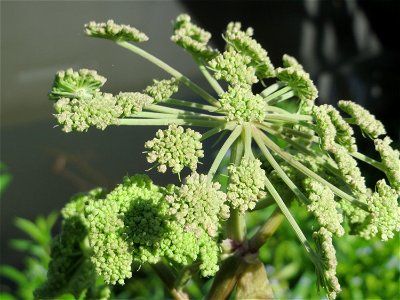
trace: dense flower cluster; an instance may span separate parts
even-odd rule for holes
[[[109,20],[105,23],[97,23],[92,21],[85,25],[86,31],[85,31],[88,36],[109,39],[117,41],[124,41],[143,42],[148,40],[148,36],[131,26],[122,24],[122,25],[114,23],[114,20]]]
[[[389,145],[393,142],[389,137],[385,137],[383,140],[379,139],[374,140],[375,145],[375,149],[377,150],[380,155],[383,166],[386,174],[390,183],[391,183],[392,187],[396,189],[400,195],[400,150],[394,149]]]
[[[239,165],[230,165],[228,169],[230,181],[227,190],[227,199],[232,208],[237,209],[242,213],[244,213],[248,210],[252,210],[258,201],[266,195],[264,190],[265,186],[265,172],[261,167],[261,162],[257,159],[247,157],[243,157]]]
[[[211,37],[211,34],[203,29],[192,23],[189,15],[185,14],[180,14],[176,19],[174,27],[174,34],[170,39],[190,53],[207,59],[213,57],[216,53],[216,51],[207,45]]]
[[[60,71],[56,74],[52,89],[49,94],[49,98],[53,100],[57,100],[64,97],[71,98],[83,98],[92,97],[100,92],[100,87],[103,86],[107,79],[99,74],[94,70],[82,69],[75,71],[71,68],[64,71]]]
[[[168,80],[153,80],[153,84],[146,87],[144,91],[143,92],[154,98],[155,102],[161,102],[169,98],[178,91],[178,81],[174,78],[172,78]]]
[[[147,154],[147,159],[149,163],[157,162],[158,165],[157,170],[162,173],[166,172],[167,168],[171,168],[173,173],[180,173],[184,167],[188,167],[193,171],[197,170],[198,159],[204,157],[204,152],[202,149],[202,143],[200,142],[201,134],[191,129],[185,129],[182,127],[174,124],[169,126],[167,130],[158,130],[155,138],[145,143],[145,148],[150,150]]]
[[[208,176],[201,174],[193,173],[185,178],[185,182],[181,187],[165,197],[166,201],[170,204],[170,212],[180,224],[184,226],[187,231],[191,231],[198,235],[203,229],[212,237],[216,236],[219,228],[221,219],[227,219],[229,216],[229,208],[226,204],[226,194],[219,190],[221,184],[210,182]]]

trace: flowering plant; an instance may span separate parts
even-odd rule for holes
[[[349,227],[351,233],[366,239],[377,237],[385,241],[393,237],[400,228],[400,209],[398,205],[400,190],[400,164],[399,151],[393,148],[381,122],[355,102],[342,100],[337,103],[345,117],[333,106],[315,104],[318,92],[310,76],[296,59],[288,55],[283,55],[282,67],[274,68],[265,49],[253,38],[253,28],[242,29],[241,23],[229,23],[223,36],[227,44],[222,52],[209,46],[210,33],[192,23],[188,15],[182,14],[176,18],[172,40],[192,56],[214,92],[208,92],[172,67],[134,44],[147,41],[149,37],[135,28],[110,21],[103,23],[90,22],[85,28],[87,36],[108,39],[157,65],[172,77],[155,81],[140,92],[124,92],[114,95],[101,90],[107,79],[90,69],[58,71],[49,97],[54,101],[55,117],[65,132],[87,131],[91,126],[103,130],[110,126],[164,126],[144,145],[148,162],[161,173],[169,171],[178,175],[181,185],[158,186],[146,174],[127,177],[110,193],[100,188],[73,197],[62,211],[62,231],[53,241],[47,282],[34,292],[37,298],[53,298],[67,292],[78,298],[109,298],[113,294],[110,286],[123,284],[134,275],[134,266],[150,263],[175,299],[188,299],[187,284],[195,274],[205,277],[215,277],[205,299],[226,299],[234,292],[237,298],[273,298],[265,269],[257,253],[285,219],[289,222],[315,269],[318,289],[323,288],[331,300],[341,291],[336,274],[337,261],[332,236],[343,236]],[[320,228],[313,233],[311,242],[292,215],[289,206],[296,200],[315,218]],[[218,134],[223,142],[206,175],[197,173],[197,164],[205,156],[202,142]],[[246,217],[251,218],[251,211],[277,206],[254,234],[246,231]],[[353,130],[361,130],[364,137],[372,140],[381,160],[375,160],[359,152]],[[359,160],[381,171],[382,179],[370,188],[358,166]],[[189,88],[205,102],[199,103],[174,98],[175,92],[184,87]],[[181,179],[180,173],[187,167],[191,174]],[[263,87],[260,93],[254,93],[256,85]],[[223,164],[224,159],[229,159],[228,167]]]

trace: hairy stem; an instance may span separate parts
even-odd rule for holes
[[[167,64],[153,55],[142,49],[132,44],[125,41],[117,41],[116,43],[121,46],[125,48],[146,59],[159,67],[171,75],[191,89],[205,100],[211,104],[218,107],[220,106],[219,102],[211,95],[207,92],[178,71]]]

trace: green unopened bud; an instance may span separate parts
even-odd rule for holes
[[[257,159],[244,157],[238,166],[234,165],[230,165],[228,168],[230,182],[227,189],[227,198],[232,208],[237,209],[242,213],[248,210],[252,210],[255,206],[259,199],[265,197],[266,193],[264,192],[266,175],[264,170],[261,167],[261,162]]]
[[[228,24],[224,37],[227,43],[227,47],[233,47],[238,52],[251,58],[251,63],[250,65],[256,68],[256,74],[260,79],[265,78],[275,77],[275,72],[274,67],[271,62],[267,52],[256,40],[252,38],[253,33],[253,29],[249,28],[245,31],[241,31],[241,24],[238,22],[232,22]]]
[[[180,14],[177,18],[174,25],[174,34],[171,38],[171,40],[180,46],[193,55],[201,57],[207,60],[215,56],[217,53],[216,51],[207,45],[208,42],[211,37],[211,34],[203,29],[192,23],[189,15],[185,14]]]
[[[283,61],[283,66],[286,68],[293,67],[297,68],[301,70],[304,70],[303,66],[297,61],[297,59],[287,54],[284,54],[282,59]]]
[[[346,101],[342,100],[338,102],[338,106],[344,111],[349,114],[353,118],[349,121],[353,122],[361,128],[362,132],[372,138],[376,138],[381,135],[386,134],[386,131],[382,123],[378,120],[367,110],[361,106],[351,101]]]
[[[173,173],[180,173],[184,167],[188,167],[193,171],[197,170],[198,159],[204,157],[204,152],[202,149],[202,143],[200,142],[201,134],[189,128],[185,130],[183,127],[172,124],[165,130],[158,130],[154,139],[146,142],[144,147],[149,150],[147,157],[148,162],[151,163],[158,162],[158,171],[164,173],[170,167]]]
[[[101,38],[109,39],[117,41],[122,41],[143,42],[148,40],[148,37],[142,32],[131,26],[122,24],[116,24],[113,20],[109,20],[105,23],[97,23],[93,21],[85,25],[85,33],[89,36]]]
[[[153,80],[153,84],[148,86],[147,86],[143,93],[145,93],[154,98],[155,102],[161,102],[171,97],[174,93],[178,92],[178,90],[179,82],[174,78],[172,78],[168,80]]]
[[[84,98],[89,98],[99,93],[101,87],[103,86],[107,79],[105,77],[98,75],[95,70],[81,69],[79,71],[75,71],[71,68],[65,71],[61,71],[57,72],[53,85],[51,92],[49,94],[49,98],[52,100],[57,100],[61,98],[75,98],[79,99]]]

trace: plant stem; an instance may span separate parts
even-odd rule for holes
[[[291,98],[295,96],[295,95],[294,91],[290,91],[273,99],[269,101],[268,102],[269,105],[273,105],[275,104]]]
[[[299,121],[312,121],[312,117],[307,115],[303,115],[293,114],[288,113],[286,114],[265,114],[265,120],[269,121],[270,120],[277,120],[291,122],[297,123]]]
[[[282,82],[278,82],[269,86],[260,93],[261,96],[265,98],[266,97],[276,91],[287,84],[284,83]]]
[[[224,130],[231,130],[233,129],[235,125],[233,122],[228,122],[230,123],[223,124],[217,127],[213,128],[202,134],[200,141],[203,141],[212,136]]]
[[[146,59],[159,67],[171,75],[191,89],[205,100],[214,106],[219,107],[220,105],[218,101],[211,95],[178,71],[156,57],[144,50],[132,44],[125,41],[116,41],[117,44],[125,48]]]
[[[256,233],[249,241],[248,243],[249,251],[254,253],[258,251],[265,243],[275,232],[279,227],[282,222],[285,218],[280,209],[276,208],[271,216],[267,221]]]
[[[295,168],[304,174],[327,186],[338,196],[352,203],[362,209],[368,212],[368,206],[364,203],[357,200],[350,195],[344,192],[332,184],[327,181],[311,170],[299,162],[290,154],[284,151],[270,139],[266,135],[259,131],[258,131],[263,139],[266,146],[278,154],[282,158]]]
[[[383,164],[361,153],[357,152],[350,152],[350,155],[357,159],[362,161],[378,169],[383,172],[385,172],[386,171]]]
[[[244,138],[243,136],[244,144],[244,156],[248,157],[250,156],[254,156],[252,150],[251,143],[252,145],[252,136],[251,125],[248,123],[244,123],[244,128],[243,132]]]
[[[194,56],[193,57],[197,64],[200,70],[210,85],[216,92],[219,96],[223,94],[225,92],[218,82],[208,71],[205,65],[204,64],[198,57]]]
[[[237,126],[232,132],[223,145],[216,156],[212,165],[208,173],[209,179],[212,180],[221,162],[231,146],[241,134],[242,126]]]
[[[178,290],[174,287],[175,283],[175,274],[161,261],[156,264],[151,264],[152,267],[157,274],[163,282],[165,286],[169,292],[175,300],[189,300],[189,296],[184,292],[182,290]]]
[[[239,244],[242,243],[245,238],[246,234],[246,225],[245,221],[244,214],[240,213],[240,211],[236,209],[232,209],[230,213],[230,218],[226,221],[227,235],[228,237]],[[241,138],[236,140],[232,148],[230,160],[231,164],[239,165],[245,151],[245,138],[244,134],[246,131],[243,127]]]
[[[156,119],[137,119],[131,118],[133,119],[117,119],[117,125],[130,125],[153,126],[166,126],[171,124],[182,125],[192,126],[207,127],[215,127],[225,123],[222,121],[210,120],[188,119],[178,119],[174,118]]]
[[[264,98],[265,101],[268,102],[275,98],[292,90],[290,86],[286,86],[277,91],[271,94]]]
[[[166,104],[170,104],[193,108],[199,109],[211,112],[214,112],[218,110],[219,109],[213,106],[201,104],[193,102],[185,101],[186,100],[174,99],[170,98],[165,100],[161,103]]]
[[[305,196],[293,182],[286,174],[283,170],[279,165],[267,148],[264,144],[260,136],[259,131],[255,128],[253,128],[253,136],[260,149],[268,161],[275,170],[279,176],[285,183],[294,194],[305,204],[310,204],[310,200]]]
[[[245,265],[243,258],[237,255],[233,255],[222,262],[221,267],[214,279],[212,286],[205,299],[206,300],[224,300],[228,298],[236,284],[238,279],[240,275],[244,269]]]

